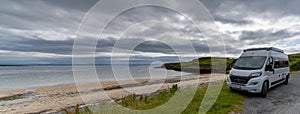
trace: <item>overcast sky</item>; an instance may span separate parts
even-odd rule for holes
[[[0,9],[0,64],[70,64],[72,60],[72,50],[74,39],[78,38],[76,32],[84,16],[94,4],[98,2],[97,0],[1,0]],[[120,42],[124,45],[129,45],[133,41],[140,41],[144,43],[139,45],[130,53],[132,57],[130,62],[135,63],[146,64],[154,61],[169,62],[178,61],[177,56],[182,56],[186,61],[196,58],[195,53],[201,56],[223,56],[223,53],[210,53],[208,46],[200,31],[196,29],[188,18],[172,10],[156,6],[141,6],[123,12],[111,21],[107,27],[98,43],[95,55],[97,64],[110,64],[111,55],[120,62],[124,61],[123,57],[127,53],[111,53],[113,48],[126,49],[126,47],[118,46],[114,46],[115,42]],[[223,35],[227,53],[226,57],[238,57],[241,53],[243,49],[255,47],[268,47],[273,46],[283,49],[287,54],[300,52],[300,0],[290,0],[286,1],[280,0],[201,0],[215,19],[215,23]],[[143,20],[150,20],[153,19],[169,22],[169,24],[163,24],[155,22],[144,22],[128,28],[129,24],[140,22]],[[100,16],[95,19],[95,23],[102,21],[101,17],[110,13],[110,9],[106,11],[99,11]],[[122,37],[114,35],[114,33],[122,30],[127,27]],[[187,45],[193,45],[195,52],[190,51]],[[181,50],[173,51],[172,46]],[[172,42],[171,46],[164,41]],[[91,28],[91,30],[97,30],[100,28]],[[83,45],[83,49],[89,46]],[[209,45],[211,46],[218,47],[218,45]],[[183,8],[189,6],[179,6]],[[91,36],[90,37],[97,38],[97,36]],[[90,38],[80,38],[88,40]],[[119,7],[117,3],[115,7]],[[193,16],[188,17],[193,19]],[[189,41],[189,44],[184,41]],[[181,31],[180,33],[177,28]]]

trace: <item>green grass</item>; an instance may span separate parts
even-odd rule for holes
[[[291,71],[290,74],[300,74],[300,71]]]
[[[131,109],[140,110],[145,110],[154,108],[163,104],[167,102],[175,93],[178,89],[178,87],[177,85],[173,85],[169,90],[165,90],[161,92],[156,95],[152,96],[139,95],[135,95],[135,94],[124,97],[121,100],[118,104],[122,105],[123,106]]]
[[[162,67],[169,69],[181,71],[181,70],[185,71],[185,68],[194,68],[195,72],[199,72],[199,71],[196,70],[200,68],[200,71],[202,73],[210,73],[210,71],[212,67],[212,59],[214,63],[214,67],[217,71],[219,69],[223,69],[225,66],[226,68],[225,70],[228,71],[231,69],[233,61],[235,61],[235,59],[228,58],[216,57],[201,57],[203,58],[195,59],[193,60],[188,62],[172,63],[165,63]]]
[[[25,98],[24,96],[20,95],[14,95],[12,96],[0,98],[0,102],[3,101],[8,101],[20,99]]]
[[[290,57],[289,58],[291,71],[300,71],[300,54],[292,54],[288,56]]]
[[[206,93],[208,86],[204,86],[194,89],[190,88],[182,89],[178,89],[178,87],[174,85],[173,87],[168,90],[163,91],[155,95],[151,96],[144,96],[142,97],[138,95],[131,95],[123,98],[118,102],[118,105],[114,104],[109,104],[103,103],[97,106],[90,107],[94,112],[96,107],[96,113],[121,113],[125,114],[140,113],[177,113],[181,110],[185,110],[181,114],[198,114],[200,109],[201,104],[204,99],[205,93],[207,94],[206,98],[206,102],[203,103],[210,103],[214,102],[214,103],[207,113],[210,114],[228,114],[229,112],[242,113],[243,111],[243,105],[245,98],[247,97],[235,92],[233,92],[228,88],[227,88],[226,84],[220,85],[222,83],[217,83],[210,86],[210,90],[212,90],[212,93]],[[92,111],[85,109],[80,111],[78,107],[74,109],[74,113],[68,111],[64,111],[68,114],[90,114]],[[217,92],[218,88],[216,87],[222,87],[220,93],[215,102],[213,100],[211,96]],[[174,94],[176,90],[183,94],[176,98],[175,102],[169,103],[168,100],[175,98]],[[191,95],[192,100],[186,104],[181,104],[185,106],[180,105],[181,102],[187,100],[186,97]],[[150,111],[146,109],[152,109],[154,108],[158,108],[158,111]],[[126,107],[133,110],[124,109],[121,107]],[[166,104],[170,106],[165,107],[161,106]],[[196,89],[196,94],[191,94],[195,92]],[[139,112],[137,111],[144,111],[145,112]]]
[[[87,107],[85,107],[81,109],[78,104],[74,107],[73,111],[72,111],[65,109],[62,111],[66,114],[93,114],[93,112]]]
[[[246,98],[246,96],[240,94],[235,92],[233,92],[228,88],[227,88],[226,84],[224,84],[220,93],[216,101],[207,113],[208,114],[227,114],[232,111],[236,113],[239,113],[243,112],[243,103]],[[202,87],[198,88],[196,93],[195,96],[192,101],[188,106],[183,113],[184,114],[198,114],[198,111],[201,104],[201,102],[204,96],[204,94],[207,89],[206,85],[205,87]]]
[[[246,98],[246,97],[240,94],[233,92],[224,84],[222,88],[221,92],[216,101],[211,108],[207,113],[210,114],[217,114],[215,113],[222,114],[227,114],[232,111],[237,113],[239,112],[243,112],[243,103]],[[149,96],[149,100],[147,102],[138,98],[131,96],[130,96],[123,98],[119,104],[128,108],[141,110],[150,109],[154,108],[161,105],[169,100],[174,94],[171,90],[167,90],[153,96]],[[183,114],[198,114],[199,108],[204,97],[205,93],[207,89],[207,86],[203,86],[205,87],[200,87],[197,89],[195,94],[192,100],[188,105],[186,109],[181,113]],[[124,101],[125,102],[130,102],[125,105]],[[215,87],[211,88],[214,89],[214,88]]]

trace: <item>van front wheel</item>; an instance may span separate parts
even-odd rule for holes
[[[284,82],[283,83],[284,85],[288,85],[288,82],[290,75],[289,73],[286,77]]]
[[[266,97],[267,96],[268,86],[268,82],[266,80],[263,84],[263,86],[260,94],[262,98],[263,97]]]

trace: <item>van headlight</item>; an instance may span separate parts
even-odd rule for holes
[[[251,78],[253,78],[258,77],[262,75],[262,72],[255,72],[257,73],[252,73],[248,76]]]

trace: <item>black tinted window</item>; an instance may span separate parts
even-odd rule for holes
[[[274,68],[281,68],[281,66],[280,61],[275,61],[275,65]]]
[[[274,68],[280,68],[289,67],[289,62],[287,61],[278,60],[280,61],[275,61],[275,65]]]
[[[283,67],[289,67],[289,62],[287,61],[283,61]]]

